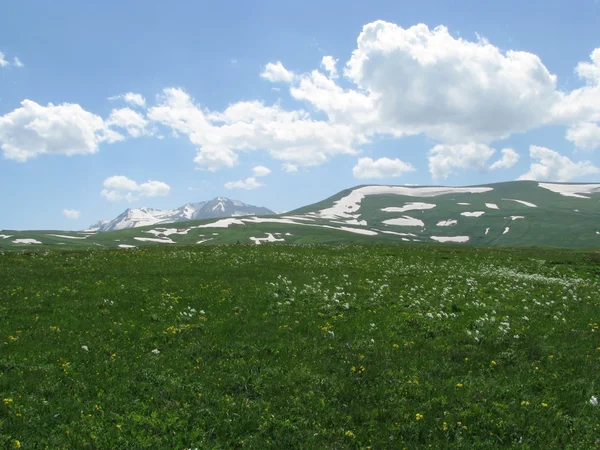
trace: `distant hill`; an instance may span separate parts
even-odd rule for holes
[[[274,214],[270,210],[247,207],[218,198],[210,202],[186,206],[168,212],[143,209],[127,211],[112,222],[100,225],[97,229],[113,229],[118,231],[101,233],[89,230],[77,233],[41,231],[0,231],[0,248],[131,248],[158,244],[203,245],[240,243],[251,244],[278,243],[304,244],[311,243],[374,243],[449,244],[484,247],[498,246],[515,247],[600,248],[600,184],[544,183],[529,181],[515,181],[477,186],[457,187],[431,186],[392,186],[370,185],[351,188],[322,201],[288,213],[261,217],[260,214]],[[214,214],[218,219],[196,221],[204,214]]]
[[[128,209],[111,221],[101,221],[89,227],[86,231],[113,231],[165,223],[174,223],[184,221],[253,215],[271,215],[276,213],[267,208],[249,205],[237,200],[233,200],[223,197],[218,197],[212,200],[196,203],[189,203],[173,210],[160,210],[149,208]]]

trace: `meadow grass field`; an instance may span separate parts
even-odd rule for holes
[[[494,449],[596,449],[600,431],[600,410],[595,400],[600,394],[600,254],[555,251],[394,246],[332,246],[235,245],[227,246],[0,254],[0,447],[31,449],[268,449]]]

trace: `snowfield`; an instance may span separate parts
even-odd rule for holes
[[[155,235],[157,237],[162,235],[163,236],[168,236],[174,234],[181,235],[185,235],[191,230],[189,229],[179,230],[176,228],[158,228],[153,230],[143,231],[146,233]]]
[[[417,226],[424,227],[424,222],[419,219],[414,218],[409,216],[404,216],[401,218],[397,218],[384,220],[383,223],[388,225],[403,226]]]
[[[452,226],[457,224],[458,222],[458,221],[453,219],[449,219],[447,220],[438,222],[436,225],[436,226],[443,227]]]
[[[390,207],[382,208],[381,211],[386,212],[404,212],[414,210],[426,210],[431,209],[436,207],[436,204],[425,203],[419,202],[408,202],[402,207]]]
[[[154,238],[138,237],[134,237],[134,239],[139,241],[146,242],[166,243],[170,244],[174,244],[176,242],[169,238],[163,239]]]
[[[538,183],[538,186],[556,193],[569,197],[573,197],[589,199],[590,197],[582,195],[580,194],[589,194],[600,193],[600,184],[569,184],[547,183]]]
[[[18,239],[11,241],[16,244],[41,244],[43,243],[34,239]]]
[[[282,242],[286,241],[283,238],[279,239],[274,236],[270,233],[266,233],[266,237],[262,238],[253,237],[249,237],[249,239],[255,242],[255,244],[259,245],[263,242]]]
[[[81,237],[79,236],[73,236],[54,234],[47,234],[47,236],[62,238],[71,239],[76,239],[83,240],[87,239],[88,236]]]
[[[505,200],[517,202],[526,206],[534,208],[537,208],[537,205],[533,204],[533,203],[521,200],[515,199],[502,199]]]
[[[477,211],[475,212],[465,212],[461,213],[462,216],[469,217],[479,217],[485,214],[485,212],[481,211]]]
[[[438,242],[448,242],[463,243],[468,242],[470,238],[467,236],[441,237],[443,236],[431,236],[431,240],[432,239]]]
[[[485,203],[486,207],[490,209],[497,209],[495,210],[499,209],[498,205],[493,203]]]
[[[322,218],[336,219],[339,218],[357,218],[356,212],[360,209],[362,200],[367,196],[372,195],[398,195],[414,197],[432,197],[449,194],[472,193],[484,193],[494,190],[490,187],[416,187],[394,186],[368,186],[356,189],[346,196],[336,201],[332,207],[324,209],[318,212],[313,214]]]

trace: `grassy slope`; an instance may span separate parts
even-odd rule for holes
[[[411,197],[392,195],[367,196],[361,201],[360,218],[368,221],[367,229],[386,229],[392,231],[417,234],[422,242],[432,242],[430,236],[470,236],[468,245],[483,246],[525,246],[579,248],[597,248],[600,241],[600,236],[595,232],[600,231],[600,194],[593,194],[589,200],[564,196],[539,187],[535,182],[524,181],[494,184],[492,191],[480,194],[451,194],[433,197]],[[336,230],[289,224],[263,224],[232,225],[228,228],[200,229],[192,230],[186,235],[172,235],[171,239],[180,244],[196,244],[200,239],[213,238],[202,245],[223,244],[240,242],[248,243],[251,236],[264,237],[265,233],[290,232],[293,236],[284,236],[286,243],[371,243],[402,242],[402,237],[386,234],[373,237]],[[134,237],[153,237],[143,232],[157,228],[152,226],[96,235],[84,240],[72,240],[48,236],[49,233],[64,234],[60,232],[35,231],[19,232],[1,231],[15,237],[0,240],[0,249],[32,249],[36,248],[69,249],[96,247],[115,247],[122,244],[144,247],[158,244],[136,241]],[[382,208],[393,206],[402,206],[407,202],[420,202],[437,204],[433,209],[400,213],[382,212]],[[335,202],[353,190],[349,189],[316,204],[310,205],[287,214],[294,215],[317,211],[331,206]],[[420,219],[425,223],[425,228],[392,226],[384,224],[384,220],[399,217],[404,215]],[[34,238],[42,242],[41,246],[12,244],[15,238]],[[459,214],[466,211],[486,211],[483,217],[464,217]],[[186,227],[215,221],[206,220],[172,225],[180,229]],[[457,220],[459,224],[449,227],[438,227],[436,223],[449,219]],[[537,204],[536,209],[505,199],[519,199]],[[485,203],[496,203],[500,209],[496,210],[486,207]],[[340,226],[321,219],[313,223]],[[526,218],[512,221],[508,216],[524,216]],[[467,202],[470,206],[460,206],[458,202]],[[508,233],[502,234],[506,227],[510,228]]]
[[[0,446],[30,448],[275,448],[442,448],[446,449],[541,448],[579,449],[595,447],[600,410],[587,403],[592,395],[599,395],[600,351],[598,336],[600,259],[594,254],[502,250],[380,246],[214,246],[179,248],[158,247],[131,252],[119,251],[0,255]]]

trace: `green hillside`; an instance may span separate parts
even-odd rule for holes
[[[284,214],[259,218],[251,217],[161,225],[101,233],[81,233],[54,231],[0,231],[0,249],[36,249],[128,248],[155,245],[206,245],[240,243],[247,244],[271,242],[293,244],[322,243],[387,243],[391,242],[421,244],[455,243],[466,246],[479,246],[593,248],[600,246],[600,185],[566,184],[545,184],[529,181],[517,181],[461,188],[447,187],[359,186],[341,192],[318,203]]]

